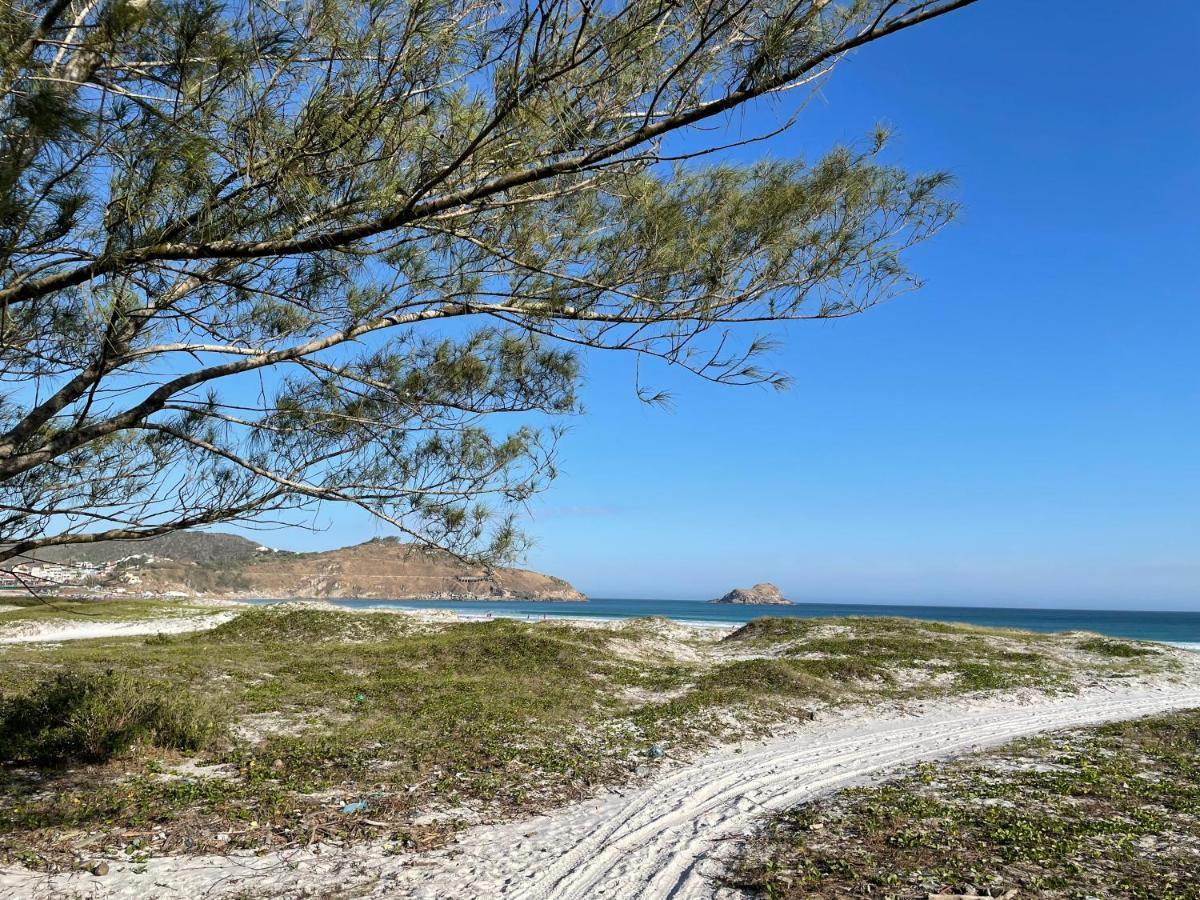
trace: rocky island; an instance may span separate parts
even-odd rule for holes
[[[771,583],[758,583],[749,588],[735,588],[723,596],[709,601],[713,603],[734,604],[776,605],[789,605],[793,602],[782,596],[777,586]]]

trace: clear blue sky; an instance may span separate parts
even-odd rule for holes
[[[634,396],[631,359],[598,356],[587,359],[586,416],[574,420],[562,454],[563,475],[537,504],[529,566],[563,576],[593,596],[708,598],[737,585],[771,579],[797,600],[1200,609],[1200,296],[1195,263],[1200,242],[1200,97],[1195,88],[1200,39],[1200,4],[1175,0],[1142,12],[1112,0],[1084,3],[988,0],[863,51],[842,66],[791,133],[754,152],[813,157],[839,140],[860,140],[881,120],[896,128],[890,158],[910,168],[951,170],[964,208],[959,221],[909,258],[928,286],[850,321],[790,324],[775,362],[797,380],[790,392],[719,388],[660,367],[650,380],[675,394],[672,411],[643,407]],[[326,509],[321,533],[263,535],[268,544],[309,548],[335,547],[387,532],[359,515]],[[749,129],[768,120],[763,109],[735,124]]]

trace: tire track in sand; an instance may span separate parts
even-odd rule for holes
[[[746,832],[765,814],[917,762],[948,757],[1043,731],[1087,725],[1200,706],[1200,686],[1160,685],[1107,689],[1099,685],[1069,697],[1020,701],[1012,696],[927,702],[907,711],[860,710],[816,722],[765,742],[728,748],[672,770],[636,789],[606,795],[527,821],[471,829],[449,848],[421,855],[389,855],[383,845],[362,845],[335,851],[150,859],[141,870],[118,863],[103,880],[78,872],[46,875],[20,870],[0,871],[0,896],[39,898],[84,895],[97,898],[186,898],[231,896],[296,897],[348,890],[350,896],[431,900],[505,897],[514,900],[696,900],[734,894],[714,885],[710,876],[720,869],[715,852],[729,836]]]
[[[464,889],[525,900],[583,900],[588,897],[631,898],[694,898],[711,896],[714,890],[699,865],[717,842],[751,827],[761,815],[914,763],[959,754],[1042,731],[1134,717],[1186,706],[1200,706],[1200,691],[1176,692],[1163,690],[1133,695],[1047,701],[1036,705],[887,720],[865,727],[861,723],[823,733],[804,732],[738,753],[723,753],[665,776],[598,811],[580,809],[574,818],[564,810],[530,835],[536,845],[556,844],[555,852],[544,846],[528,847],[524,858],[541,856],[542,864],[501,881],[486,877]],[[584,831],[574,819],[591,818],[590,827]]]

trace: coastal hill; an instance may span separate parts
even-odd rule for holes
[[[139,556],[201,564],[239,562],[252,559],[266,548],[255,542],[238,535],[216,532],[181,531],[141,540],[117,540],[94,543],[49,547],[32,552],[31,557],[48,562],[68,564],[88,563],[101,565]]]
[[[758,583],[749,588],[735,588],[723,596],[710,601],[712,603],[735,604],[773,605],[791,605],[793,602],[783,597],[778,587],[771,583]]]
[[[523,569],[496,568],[489,571],[463,563],[450,554],[386,538],[324,552],[303,553],[275,550],[235,535],[205,532],[184,533],[139,541],[120,541],[79,548],[62,547],[38,553],[38,561],[22,565],[27,577],[40,578],[67,591],[82,586],[88,593],[192,596],[233,599],[255,597],[282,599],[468,599],[586,600],[584,596],[563,579]]]

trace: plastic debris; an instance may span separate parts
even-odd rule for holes
[[[349,814],[366,811],[368,805],[366,800],[357,801],[348,803],[341,807],[341,813],[345,814]]]

